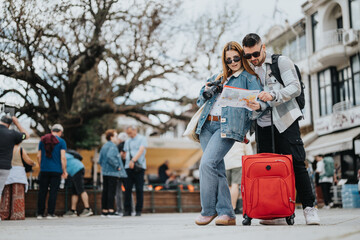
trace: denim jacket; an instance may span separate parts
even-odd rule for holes
[[[109,141],[108,142],[104,144],[100,151],[99,164],[100,164],[102,168],[102,172],[104,176],[111,176],[123,178],[126,178],[127,176],[126,172],[117,147],[113,142]],[[120,171],[117,169],[120,168]]]
[[[246,135],[250,128],[253,116],[253,112],[245,108],[233,107],[222,107],[221,116],[221,138],[231,138],[239,142],[243,142]],[[240,73],[236,73],[232,75],[226,85],[239,88],[253,90],[262,90],[261,85],[258,79],[244,70]],[[196,131],[196,134],[200,134],[202,128],[219,93],[214,94],[212,98],[206,101],[202,95],[205,87],[204,85],[200,92],[200,95],[197,101],[197,104],[200,108],[204,103],[205,105],[199,120]],[[217,75],[215,75],[206,81],[210,82],[214,81]],[[266,103],[260,102],[261,105]]]

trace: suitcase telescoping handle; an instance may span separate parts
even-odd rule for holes
[[[271,125],[272,141],[272,153],[275,153],[275,146],[274,127],[273,120],[272,107],[268,107],[265,111],[270,111],[271,121]],[[256,134],[255,138],[256,136],[257,148],[257,153],[259,153],[259,147],[258,130],[258,126],[256,122],[256,129],[255,134]]]

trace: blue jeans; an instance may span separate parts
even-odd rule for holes
[[[223,158],[233,145],[235,140],[227,138],[221,138],[220,122],[210,121],[206,121],[202,128],[200,135],[200,141],[203,152],[200,164],[200,194],[202,210],[201,215],[206,216],[212,216],[216,214],[220,215],[226,215],[235,218],[235,214],[231,202],[231,198],[225,170],[225,166]]]

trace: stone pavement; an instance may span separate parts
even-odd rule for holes
[[[279,240],[283,239],[318,240],[338,239],[351,240],[360,239],[360,209],[332,209],[328,210],[319,210],[319,214],[322,224],[319,226],[306,226],[304,218],[301,210],[296,210],[295,226],[264,226],[260,225],[258,220],[253,220],[251,226],[241,226],[242,215],[237,215],[237,226],[215,226],[214,222],[206,226],[198,226],[193,222],[198,213],[152,214],[144,214],[140,217],[104,218],[98,216],[94,216],[86,218],[61,218],[54,220],[38,220],[35,218],[28,218],[24,221],[4,221],[0,222],[0,240],[20,240],[24,239],[29,240],[55,240],[59,239],[80,240],[84,239],[89,240],[95,239],[100,240],[117,239],[130,240],[188,240],[215,239],[219,240],[246,239],[256,240],[258,239]]]

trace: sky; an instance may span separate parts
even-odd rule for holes
[[[284,24],[286,18],[291,25],[304,17],[300,6],[307,1],[305,0],[221,0],[223,1],[215,0],[185,0],[184,6],[187,10],[190,17],[195,17],[205,12],[214,12],[225,4],[228,4],[232,6],[239,6],[239,11],[244,14],[245,21],[242,27],[248,32],[256,32],[260,34],[265,34],[266,32],[274,23],[279,24]]]
[[[196,19],[205,13],[208,14],[216,13],[220,9],[227,6],[232,7],[238,7],[240,12],[244,16],[239,20],[242,33],[257,32],[260,36],[267,33],[268,30],[274,25],[279,24],[284,25],[286,19],[291,25],[304,17],[300,6],[307,1],[303,0],[229,0],[184,0],[183,6],[185,15],[190,19]],[[11,81],[7,81],[0,75],[0,87],[5,84],[11,84]],[[1,98],[0,102],[4,101],[9,102],[16,102],[16,99],[7,99]],[[241,41],[240,39],[233,39],[230,35],[226,41],[230,40]],[[189,97],[194,97],[194,93],[189,92]],[[191,88],[196,90],[196,95],[200,86],[199,84],[199,88]],[[240,38],[237,34],[236,38]]]

